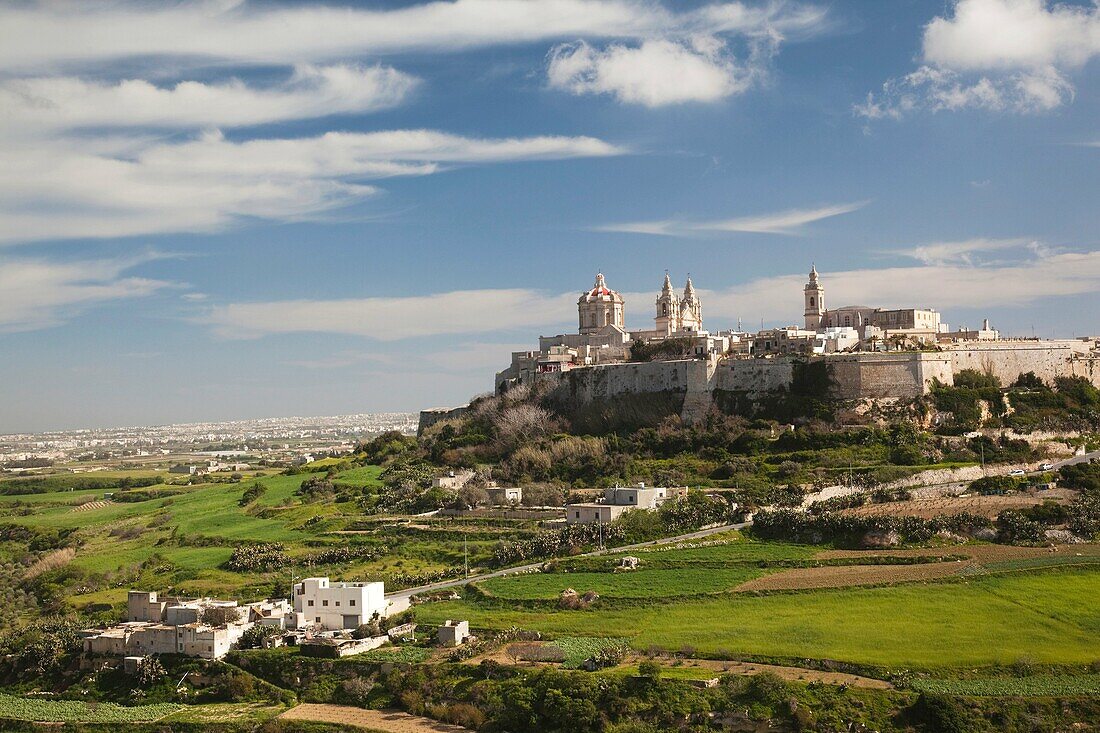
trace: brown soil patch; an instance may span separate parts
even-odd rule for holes
[[[1037,557],[1052,554],[1050,547],[1026,547],[991,544],[974,544],[935,548],[912,548],[893,550],[826,550],[815,555],[815,559],[855,558],[877,556],[889,556],[898,557],[963,555],[979,563],[984,563]],[[1084,543],[1072,545],[1059,545],[1053,548],[1056,553],[1072,556],[1078,554],[1091,557],[1100,555],[1100,544]]]
[[[939,579],[958,574],[965,567],[973,563],[967,561],[926,563],[914,565],[863,565],[796,568],[765,576],[743,583],[735,588],[737,592],[831,588],[864,585],[873,585]]]
[[[731,674],[754,675],[763,672],[771,672],[787,680],[810,682],[820,682],[828,684],[853,686],[878,689],[890,689],[893,685],[883,680],[836,672],[832,672],[795,667],[761,664],[750,662],[714,660],[691,660],[685,662],[683,666],[691,668],[699,668],[712,670],[717,674]]]
[[[1019,509],[1037,505],[1048,499],[1062,499],[1057,495],[1039,495],[1017,494],[1015,495],[1000,495],[938,498],[874,504],[843,510],[841,514],[857,516],[915,516],[927,519],[938,516],[956,514],[964,512],[993,519],[1001,512],[1008,509]]]
[[[914,548],[898,550],[829,550],[818,553],[814,559],[869,558],[875,557],[966,556],[966,560],[951,560],[911,565],[857,565],[796,568],[754,579],[735,587],[738,592],[832,588],[912,582],[940,579],[957,575],[967,568],[985,563],[1041,557],[1057,554],[1070,558],[1078,555],[1092,557],[1100,556],[1100,544],[1063,545],[1054,547],[1020,547],[1003,545],[981,544],[930,549],[926,548]]]
[[[426,718],[415,716],[396,710],[369,710],[350,706],[303,703],[281,714],[279,719],[314,721],[392,733],[467,733],[467,728],[442,723]]]
[[[71,511],[74,512],[80,512],[89,511],[106,507],[114,503],[114,502],[107,500],[97,500],[84,503],[74,507]]]

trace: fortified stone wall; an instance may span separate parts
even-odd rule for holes
[[[564,372],[540,375],[540,380],[550,384],[556,390],[564,390],[571,400],[579,404],[629,394],[640,394],[666,392],[709,391],[709,386],[715,367],[713,363],[705,360],[679,360],[674,361],[614,364],[577,368]]]
[[[729,360],[719,365],[716,372],[713,388],[731,392],[743,392],[753,396],[789,389],[793,379],[793,360],[780,358],[756,359],[747,359]]]
[[[1100,369],[1097,352],[1090,350],[1091,342],[1079,340],[1063,340],[1059,341],[1004,341],[955,345],[948,353],[951,357],[953,372],[969,369],[998,376],[1003,386],[1011,385],[1022,373],[1033,372],[1049,384],[1058,376],[1084,376],[1100,387]]]
[[[934,380],[947,384],[953,384],[951,360],[948,356],[936,353],[897,353],[837,355],[825,357],[833,384],[833,396],[843,399],[885,398],[890,397],[909,399],[921,396],[929,391]]]

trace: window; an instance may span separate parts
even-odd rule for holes
[[[580,513],[581,512],[577,511],[575,513],[575,518],[579,519],[580,517]]]
[[[349,602],[349,605],[353,607],[356,606],[356,601],[355,599],[351,599]]]
[[[300,586],[298,586],[297,591],[297,595],[303,595],[304,593],[304,585]]]
[[[815,299],[812,297],[811,296],[809,303],[809,304],[811,308],[815,307]]]
[[[316,623],[320,623],[321,621],[321,617],[317,616],[319,617],[315,617],[315,621]]]
[[[335,606],[339,607],[341,604],[342,603],[338,600],[336,601],[335,602]]]
[[[327,599],[322,601],[322,606],[326,607],[329,605],[329,601]]]
[[[313,607],[315,604],[315,603],[313,599],[309,599],[307,603],[309,607]]]

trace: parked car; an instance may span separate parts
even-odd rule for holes
[[[1022,469],[1015,469],[1009,472],[1008,476],[1013,477],[1021,477],[1026,475],[1026,471]]]
[[[1038,470],[1043,471],[1050,471],[1054,469],[1054,465],[1050,463],[1043,463],[1039,465]]]

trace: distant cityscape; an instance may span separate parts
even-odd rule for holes
[[[112,428],[97,428],[0,435],[0,469],[13,474],[64,463],[72,470],[102,470],[152,464],[190,455],[212,458],[249,457],[265,461],[293,460],[306,455],[347,452],[361,439],[387,431],[415,434],[418,417],[413,413],[363,413],[349,415],[302,417],[282,417],[242,420]]]

